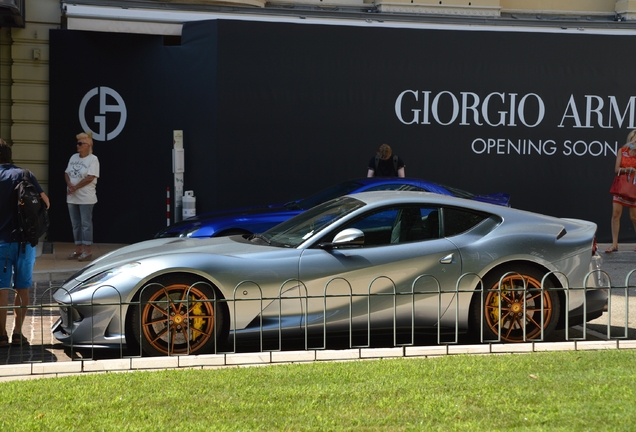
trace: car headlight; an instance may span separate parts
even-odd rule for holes
[[[70,293],[77,292],[93,287],[97,285],[102,285],[109,280],[138,266],[142,264],[138,262],[132,262],[127,264],[107,270],[94,276],[86,281],[77,286],[73,288],[69,291]]]

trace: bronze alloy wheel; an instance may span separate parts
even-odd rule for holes
[[[222,307],[218,305],[215,312],[215,299],[214,290],[206,283],[191,283],[187,278],[182,281],[169,280],[164,285],[157,283],[149,284],[142,294],[141,308],[136,308],[139,313],[134,315],[133,323],[135,336],[146,354],[154,355],[201,354],[209,351],[214,347],[215,337],[222,335],[223,329],[215,329],[215,324],[220,321],[218,315],[215,320],[215,314],[224,315]]]
[[[515,270],[511,268],[509,272],[499,272],[497,277],[491,277],[484,281],[484,286],[489,287],[483,296],[484,340],[497,340],[500,332],[502,342],[524,342],[524,325],[525,327],[525,340],[541,339],[541,328],[546,339],[557,324],[560,312],[559,298],[555,291],[550,289],[554,286],[546,280],[543,292],[541,287],[542,274],[531,268],[523,268]],[[477,293],[472,303],[481,303],[481,293]],[[475,313],[476,324],[479,324],[479,315]],[[501,276],[505,276],[501,281],[501,290],[499,286]],[[543,307],[543,317],[540,315]],[[524,279],[526,288],[524,292]],[[478,308],[472,308],[476,312]]]

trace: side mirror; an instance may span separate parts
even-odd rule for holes
[[[365,237],[364,233],[361,230],[353,228],[349,228],[340,232],[334,237],[333,242],[329,243],[321,243],[319,246],[324,249],[331,249],[339,247],[348,246],[360,246],[364,245]]]

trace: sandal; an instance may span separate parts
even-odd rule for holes
[[[8,337],[7,335],[0,335],[0,347],[2,347],[9,346],[9,342]]]
[[[77,259],[79,262],[90,261],[92,260],[92,255],[91,253],[87,254],[88,253],[83,253],[77,257]]]
[[[28,340],[24,335],[20,334],[13,334],[12,336],[11,345],[16,346],[23,345],[27,345],[29,344]]]
[[[75,251],[73,252],[67,256],[68,261],[69,260],[72,260],[77,259],[80,255],[81,254]]]
[[[618,247],[617,246],[613,247],[615,246],[611,247],[606,250],[605,249],[605,253],[609,253],[616,252],[618,251]]]

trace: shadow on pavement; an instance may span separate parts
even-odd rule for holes
[[[12,345],[0,347],[0,354],[1,364],[18,364],[44,362],[49,362],[66,361],[66,358],[60,358],[58,350],[54,350],[51,345],[31,345],[25,344],[21,346],[16,346]]]

